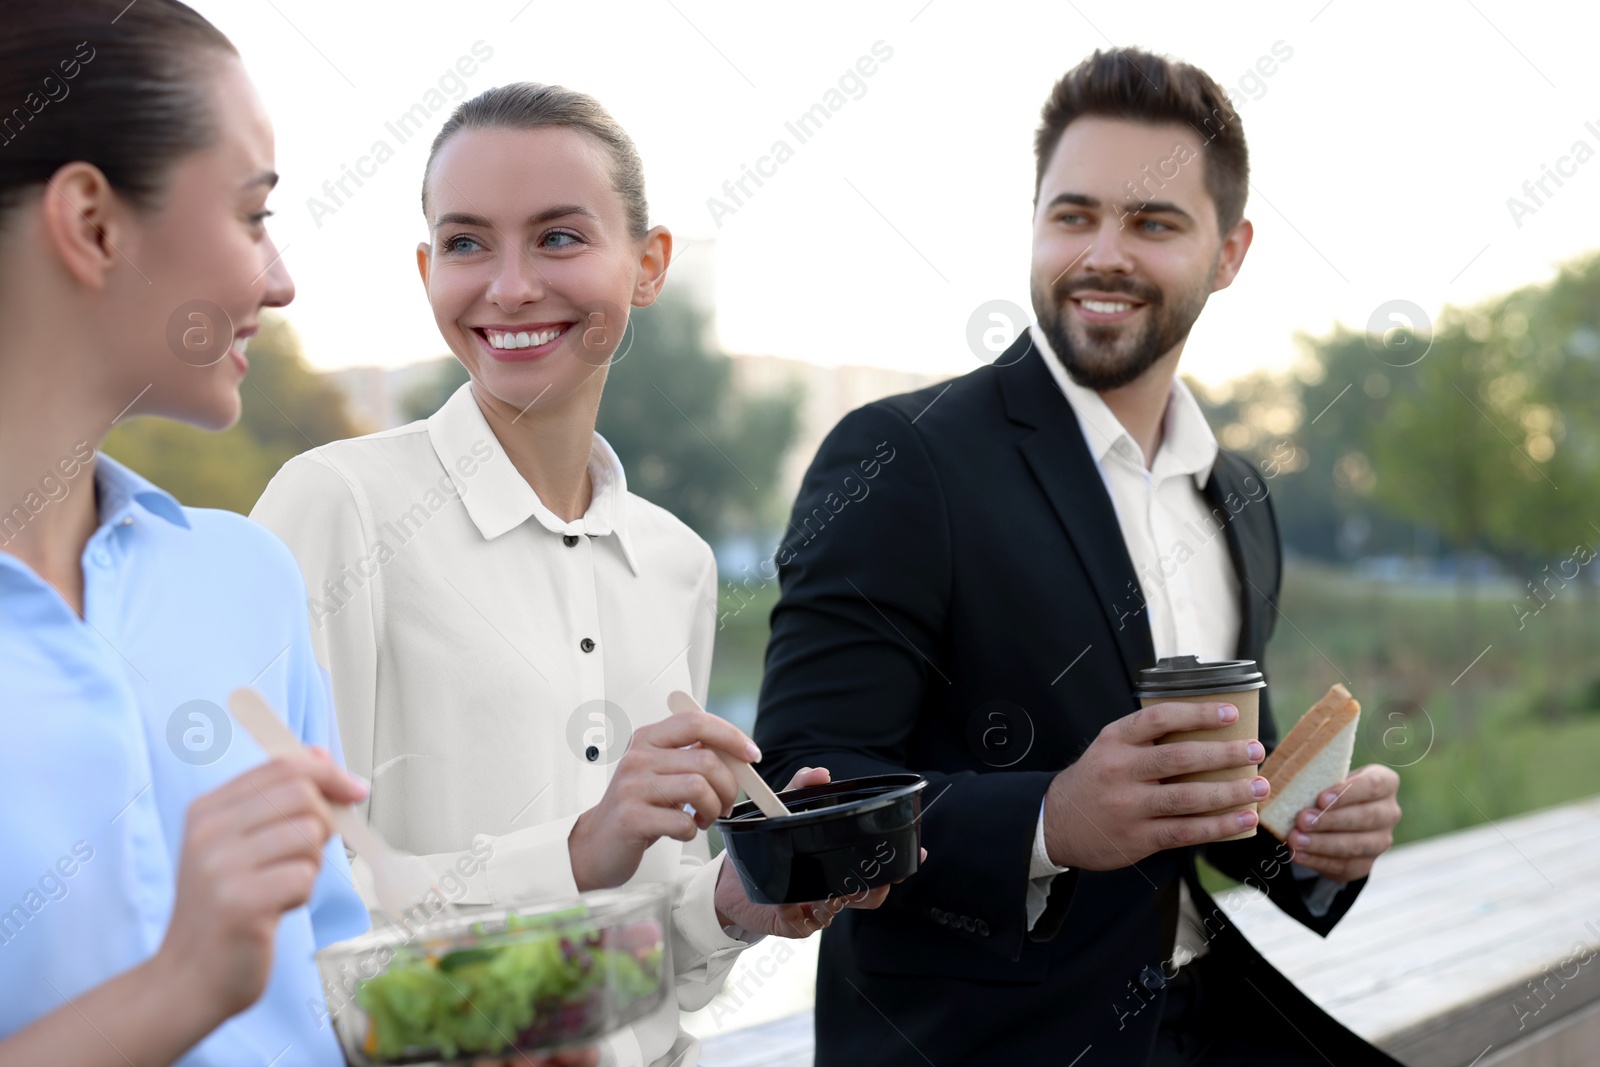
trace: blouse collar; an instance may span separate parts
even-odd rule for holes
[[[470,382],[464,383],[427,422],[430,440],[440,461],[454,483],[467,512],[485,539],[492,540],[532,518],[553,535],[603,536],[615,534],[631,570],[638,575],[637,559],[626,527],[627,491],[624,470],[615,452],[602,436],[595,432],[588,467],[593,485],[592,501],[583,516],[568,522],[549,510],[511,462],[473,397]],[[470,482],[459,466],[468,460],[478,460]],[[486,445],[491,454],[487,460],[480,459]]]

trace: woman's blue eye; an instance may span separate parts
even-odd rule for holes
[[[457,235],[447,240],[444,245],[445,251],[451,253],[466,253],[481,247],[474,237],[466,235]]]
[[[580,243],[581,239],[574,234],[562,231],[554,231],[546,235],[543,242],[546,247],[558,248],[569,247],[574,243]]]

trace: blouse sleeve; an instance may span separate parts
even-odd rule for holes
[[[680,891],[673,910],[673,951],[679,1008],[692,1011],[706,1006],[723,984],[741,952],[753,943],[728,935],[717,920],[714,893],[726,857],[710,859],[708,837],[702,832],[685,845],[680,857]],[[715,560],[708,547],[704,549],[705,565],[697,595],[688,659],[693,696],[704,706],[707,698],[717,615],[718,581]]]
[[[362,497],[336,468],[313,451],[290,460],[269,483],[250,515],[281,538],[296,557],[306,585],[310,635],[317,662],[331,675],[334,707],[348,769],[365,778],[372,779],[378,643],[377,621],[382,617],[381,584],[372,580],[361,586],[346,573],[350,563],[367,555],[371,522]]]
[[[319,949],[365,932],[370,924],[366,902],[355,890],[349,860],[340,838],[328,841],[316,889],[308,906],[316,944]],[[313,658],[308,641],[295,651],[300,662],[291,668],[299,676],[295,680],[302,691],[307,712],[300,738],[302,743],[325,747],[335,760],[342,763],[340,739],[331,703],[331,684],[327,673]]]
[[[708,546],[702,544],[703,558],[703,571],[695,599],[694,616],[690,631],[690,642],[687,654],[692,694],[702,707],[706,707],[718,615],[718,577],[715,558]]]
[[[353,578],[348,566],[367,555],[372,518],[364,493],[315,449],[289,460],[271,480],[249,516],[272,531],[287,545],[298,562],[306,588],[310,638],[317,662],[331,677],[333,715],[349,771],[373,780],[379,621],[382,617],[382,583]],[[353,883],[369,908],[377,907],[370,866],[360,857],[349,858]],[[357,807],[370,823],[370,798]],[[455,866],[458,856],[445,857],[443,866]],[[440,865],[426,856],[437,876]]]
[[[283,545],[274,543],[274,556],[281,560],[284,605],[290,625],[290,642],[282,654],[285,672],[282,705],[288,725],[303,744],[321,746],[340,766],[347,766],[332,702],[331,682],[327,671],[318,663],[305,616],[299,613],[306,595],[300,573]],[[369,926],[368,912],[353,886],[348,858],[340,838],[329,839],[308,910],[318,949],[365,932]]]

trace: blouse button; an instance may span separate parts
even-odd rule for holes
[[[579,542],[579,536],[568,534],[563,536],[563,542],[566,547],[575,547]]]
[[[594,641],[590,638],[586,637],[581,640],[580,645],[581,650],[586,653],[592,652],[596,646]]]
[[[585,756],[588,761],[593,762],[598,759],[599,753],[597,746],[591,745],[585,749]]]

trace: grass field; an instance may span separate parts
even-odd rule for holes
[[[1464,599],[1454,585],[1402,584],[1360,580],[1349,572],[1301,565],[1286,570],[1279,625],[1267,653],[1267,669],[1282,730],[1336,681],[1343,681],[1363,704],[1356,762],[1384,762],[1400,770],[1403,813],[1396,840],[1406,842],[1600,792],[1600,590],[1572,585],[1545,594],[1546,606],[1512,585],[1478,586]],[[749,729],[754,711],[775,584],[754,593],[724,591],[724,627],[718,633],[711,687],[711,708]]]
[[[1600,599],[1594,587],[1557,589],[1546,607],[1509,583],[1477,588],[1465,599],[1454,586],[1407,586],[1358,580],[1342,572],[1300,567],[1286,574],[1281,619],[1267,655],[1276,704],[1284,715],[1309,706],[1333,681],[1342,680],[1363,703],[1356,761],[1386,763],[1400,770],[1403,817],[1396,838],[1413,840],[1600,792],[1600,629],[1595,618]]]

